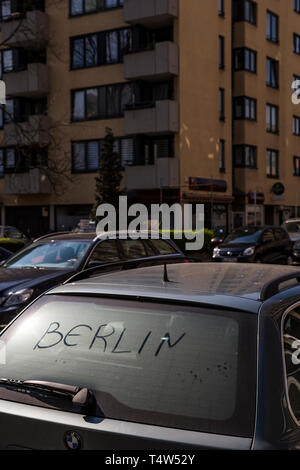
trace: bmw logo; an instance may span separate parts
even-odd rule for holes
[[[64,441],[68,449],[73,450],[80,450],[82,445],[82,440],[80,436],[77,432],[73,431],[68,431],[65,435]]]

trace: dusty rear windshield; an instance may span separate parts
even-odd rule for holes
[[[100,298],[48,295],[41,298],[25,311],[1,336],[0,377],[13,378],[24,380],[42,380],[86,387],[97,392],[96,396],[103,416],[110,418],[185,429],[249,437],[253,436],[255,393],[255,354],[256,318],[254,314],[228,312],[197,307]]]

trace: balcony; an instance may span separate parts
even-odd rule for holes
[[[6,92],[7,96],[41,97],[47,95],[49,91],[49,73],[47,64],[37,63],[32,63],[28,65],[27,70],[8,72],[3,74],[4,81],[6,85]]]
[[[5,45],[9,47],[20,47],[34,49],[40,49],[44,47],[48,41],[49,37],[48,15],[41,11],[35,10],[37,11],[28,11],[25,16],[26,17],[2,22],[2,40]]]
[[[30,115],[27,122],[16,123],[12,122],[4,125],[4,140],[6,146],[28,146],[37,145],[41,147],[49,145],[51,139],[50,130],[51,128],[50,119],[48,116],[40,115]]]
[[[179,128],[178,105],[177,101],[165,100],[150,103],[149,107],[145,107],[145,104],[141,104],[141,107],[135,106],[131,108],[127,107],[125,111],[125,134],[133,135],[138,134],[150,134],[171,133],[178,132]]]
[[[178,60],[178,46],[172,42],[167,41],[165,42],[161,42],[156,44],[153,50],[137,52],[125,55],[124,60],[125,78],[129,80],[140,79],[149,79],[158,80],[169,79],[175,76],[178,76],[179,67]]]
[[[173,19],[178,17],[178,0],[124,0],[124,21],[131,24],[139,24],[151,27],[160,27],[165,26],[171,23]]]
[[[170,187],[179,187],[179,162],[177,158],[158,158],[154,165],[129,166],[125,168],[125,180],[126,188],[129,192],[131,190],[156,189]]]
[[[47,177],[43,171],[39,169],[35,168],[26,173],[20,173],[6,174],[4,180],[4,190],[6,195],[29,194],[51,194],[51,186],[49,181]]]

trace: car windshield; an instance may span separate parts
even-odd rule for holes
[[[261,229],[250,228],[240,229],[234,231],[225,238],[223,243],[233,244],[240,243],[245,243],[245,244],[258,242],[262,233]]]
[[[86,241],[56,241],[54,242],[36,243],[32,244],[19,252],[1,266],[5,268],[23,268],[27,267],[50,268],[60,269],[73,268],[77,268],[90,245],[90,243]]]
[[[252,314],[232,312],[196,307],[78,296],[45,295],[27,309],[0,337],[0,377],[15,378],[22,380],[41,380],[83,387],[93,390],[101,411],[100,416],[169,427],[244,436],[250,436],[253,431],[255,412],[255,376],[256,316]],[[15,395],[8,400],[28,400],[28,395]],[[5,392],[0,387],[0,399]]]
[[[298,221],[285,222],[284,224],[283,224],[286,230],[290,233],[300,233],[300,220]]]

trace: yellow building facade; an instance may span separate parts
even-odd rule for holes
[[[300,214],[300,106],[292,101],[292,81],[300,75],[300,39],[300,15],[295,1],[262,0],[255,2],[248,0],[69,0],[36,0],[24,9],[21,2],[2,2],[1,41],[2,78],[6,85],[6,107],[1,118],[0,143],[0,198],[2,223],[19,226],[34,235],[50,230],[67,230],[88,216],[94,202],[95,178],[107,126],[113,131],[124,168],[123,186],[131,202],[152,203],[204,203],[206,226],[228,230],[240,224],[281,223],[283,219]]]

